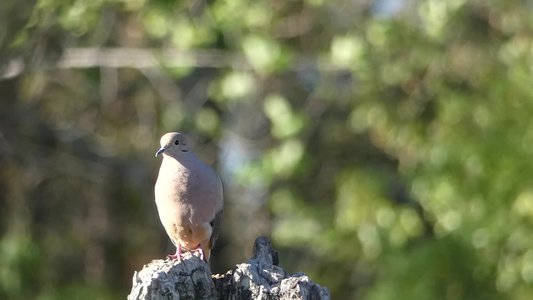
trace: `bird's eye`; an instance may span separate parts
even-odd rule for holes
[[[179,145],[179,140],[175,140],[175,145]]]

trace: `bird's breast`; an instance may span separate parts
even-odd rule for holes
[[[201,165],[194,168],[189,168],[178,162],[172,162],[168,163],[164,162],[161,167],[155,187],[155,199],[160,215],[171,213],[178,218],[187,219],[192,223],[202,222],[206,220],[211,221],[217,212],[222,208],[222,190],[220,180],[216,174],[209,167]]]

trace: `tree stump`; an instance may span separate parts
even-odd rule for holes
[[[328,289],[315,283],[302,273],[288,274],[278,265],[278,257],[267,238],[260,237],[255,240],[252,258],[248,262],[239,264],[224,274],[211,275],[208,264],[195,255],[188,252],[180,262],[173,260],[155,260],[144,266],[142,270],[134,273],[132,289],[127,300],[192,299],[310,299],[316,300],[329,299]]]

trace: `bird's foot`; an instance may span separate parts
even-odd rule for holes
[[[171,254],[167,255],[167,258],[171,260],[176,260],[181,261],[183,257],[184,253],[181,247],[182,246],[178,246],[175,254]],[[202,249],[199,244],[198,247],[194,249],[185,252],[190,252],[191,254],[198,253],[199,253],[199,257],[203,260],[205,260],[205,254],[203,249]]]
[[[175,254],[171,254],[167,255],[167,258],[171,260],[176,260],[181,261],[181,255]]]
[[[204,260],[205,260],[205,255],[203,250],[199,245],[199,247],[190,251],[191,252],[198,252],[201,259]]]
[[[171,254],[167,255],[167,258],[171,260],[176,260],[181,261],[182,257],[182,251],[181,246],[178,246],[175,254]]]

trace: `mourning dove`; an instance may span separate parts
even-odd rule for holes
[[[177,249],[175,255],[168,255],[172,259],[181,259],[182,251],[200,251],[200,255],[205,261],[209,261],[210,253],[218,236],[223,210],[223,194],[221,181],[218,175],[189,150],[186,138],[183,134],[176,132],[171,132],[163,135],[160,141],[161,147],[156,153],[156,157],[162,154],[163,158],[158,177],[155,186],[155,199],[161,223]]]

